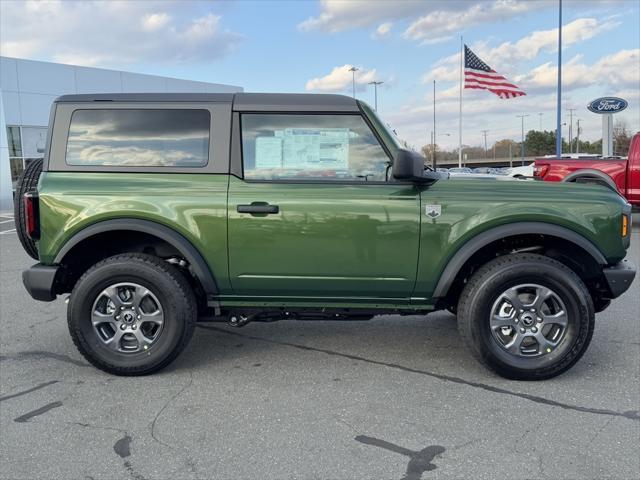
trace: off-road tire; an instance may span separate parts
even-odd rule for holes
[[[23,198],[26,193],[36,191],[39,178],[42,172],[43,160],[37,159],[28,164],[19,178],[16,184],[16,190],[14,200],[14,219],[17,235],[22,246],[26,253],[31,257],[38,260],[38,253],[35,242],[28,234],[26,228],[24,202]]]
[[[470,279],[461,293],[458,308],[458,327],[461,337],[471,353],[478,361],[505,378],[520,380],[541,380],[551,378],[561,374],[571,368],[582,356],[590,343],[593,334],[595,313],[593,302],[586,286],[576,273],[563,264],[548,257],[535,254],[512,254],[497,258],[482,266]],[[494,302],[505,290],[515,285],[533,283],[552,289],[561,298],[566,307],[569,321],[567,333],[553,352],[535,358],[523,358],[506,352],[493,337],[489,325],[489,320]]]
[[[134,376],[150,374],[164,368],[174,360],[187,345],[193,334],[196,322],[196,300],[192,289],[184,275],[169,263],[152,255],[137,253],[129,253],[112,256],[96,263],[79,279],[72,291],[68,307],[68,327],[74,343],[82,355],[94,366],[111,374],[126,376]],[[120,353],[107,348],[99,338],[92,325],[91,316],[94,301],[105,288],[119,282],[133,282],[145,287],[159,299],[164,313],[164,322],[163,329],[157,343],[152,345],[148,351],[133,353]]]

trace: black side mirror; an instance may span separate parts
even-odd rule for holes
[[[397,153],[392,166],[392,174],[394,179],[404,181],[410,181],[415,183],[426,184],[432,183],[440,178],[440,174],[431,170],[425,170],[424,158],[414,152],[408,150],[400,149]]]

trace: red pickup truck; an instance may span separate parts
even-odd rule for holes
[[[577,159],[565,158],[541,158],[535,160],[534,171],[534,177],[539,180],[554,181],[596,183],[608,186],[615,189],[629,201],[633,206],[640,207],[640,133],[636,133],[632,139],[627,159],[623,158],[581,158]]]

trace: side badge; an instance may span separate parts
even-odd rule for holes
[[[440,216],[441,214],[441,205],[437,204],[433,205],[426,205],[426,213],[427,217],[434,219]]]

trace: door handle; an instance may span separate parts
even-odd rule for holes
[[[252,204],[246,205],[237,205],[237,213],[248,213],[253,215],[258,214],[279,214],[279,205],[271,205],[265,202],[253,202]]]

